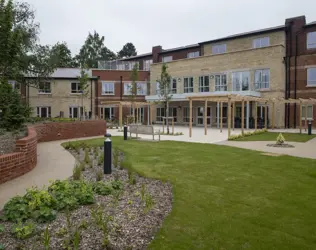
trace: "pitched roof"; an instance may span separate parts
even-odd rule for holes
[[[197,44],[193,44],[185,46],[184,46],[168,49],[164,50],[159,54],[171,52],[174,51],[187,49],[192,48],[198,47],[201,45]]]
[[[316,21],[308,23],[304,26],[309,26],[316,25]]]

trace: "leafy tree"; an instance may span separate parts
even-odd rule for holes
[[[95,30],[93,34],[89,33],[89,34],[84,44],[80,50],[79,54],[76,58],[80,65],[85,65],[90,68],[97,68],[98,66],[98,60],[102,60],[106,61],[115,59],[116,57],[115,53],[110,50],[106,47],[104,45],[104,36],[100,36]]]
[[[168,67],[165,63],[162,65],[162,69],[160,77],[161,78],[156,81],[159,83],[159,90],[158,94],[159,98],[159,102],[163,103],[166,111],[165,110],[166,116],[168,119],[169,115],[169,103],[172,97],[171,90],[171,77],[167,71]],[[167,134],[169,134],[169,121],[166,119]]]
[[[129,99],[131,102],[132,113],[133,117],[133,121],[135,121],[135,103],[137,95],[137,90],[138,92],[139,86],[137,85],[138,75],[138,64],[136,63],[133,68],[131,75],[131,78],[132,82],[130,86],[129,84]]]
[[[89,82],[88,84],[89,78],[87,71],[87,67],[82,67],[80,72],[80,76],[78,77],[80,89],[81,91],[81,97],[83,110],[84,114],[86,111],[86,107],[84,105],[84,98],[88,96],[89,92],[88,87],[89,89]],[[80,117],[85,117],[84,115]]]
[[[121,51],[118,52],[118,57],[121,58],[127,58],[132,56],[136,56],[137,54],[137,52],[135,46],[134,47],[133,43],[126,43],[123,47]]]
[[[54,56],[58,64],[58,67],[66,68],[67,67],[74,67],[74,64],[70,49],[69,50],[67,43],[65,42],[61,42],[63,43],[58,43],[53,46],[52,49],[52,56]]]

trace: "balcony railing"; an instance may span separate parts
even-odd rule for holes
[[[134,67],[137,63],[138,65],[138,70],[139,68],[139,63],[136,61],[124,61],[116,60],[114,61],[98,61],[98,69],[113,70],[133,70]]]

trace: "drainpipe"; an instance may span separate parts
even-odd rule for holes
[[[286,68],[286,89],[285,93],[286,95],[286,99],[290,98],[291,80],[291,71],[290,73],[291,68],[291,64],[292,48],[292,26],[293,22],[291,22],[290,21],[289,26],[285,27],[287,28],[286,31],[288,33],[286,37],[289,37],[289,42],[285,45],[290,45],[285,47],[287,47],[286,55],[287,59]],[[288,128],[290,128],[290,104],[286,104],[287,111],[286,122],[285,126]]]
[[[92,93],[93,89],[92,85],[93,83],[92,79],[90,79],[91,91],[90,90],[91,94],[91,101],[90,106],[91,118],[92,120],[92,116],[93,104],[93,94]]]
[[[120,76],[120,89],[121,87],[120,94],[120,99],[122,102],[123,94],[123,83],[122,78],[124,77]]]

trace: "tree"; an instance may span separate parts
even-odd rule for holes
[[[137,95],[137,90],[138,92],[139,86],[137,85],[138,75],[138,64],[136,63],[133,67],[132,73],[131,74],[131,78],[132,82],[130,86],[129,84],[129,99],[131,102],[132,103],[131,106],[133,118],[133,121],[135,121],[135,103]]]
[[[168,67],[165,63],[162,65],[162,69],[160,77],[161,78],[156,81],[159,83],[159,95],[158,93],[159,98],[159,102],[163,103],[166,111],[166,115],[167,119],[166,120],[167,134],[169,134],[169,123],[168,119],[169,115],[169,103],[172,97],[171,90],[171,78],[168,72],[167,71]]]
[[[81,98],[83,111],[84,115],[86,113],[86,109],[84,105],[84,99],[89,93],[89,89],[88,91],[89,86],[88,81],[89,81],[89,77],[87,73],[87,67],[85,66],[86,67],[82,67],[80,71],[80,76],[78,77],[80,90],[81,92]],[[84,117],[86,116],[82,115],[81,115],[81,120],[83,116]]]
[[[63,43],[58,43],[53,46],[52,49],[52,54],[55,58],[58,64],[58,67],[66,68],[67,67],[74,67],[74,62],[72,57],[71,52],[66,42],[61,42]]]
[[[118,58],[127,58],[132,56],[136,56],[137,54],[137,52],[135,46],[134,47],[133,43],[126,43],[123,47],[121,51],[118,52]]]
[[[93,34],[89,33],[89,34],[77,57],[76,58],[79,63],[81,67],[85,65],[90,68],[98,68],[98,60],[102,60],[106,61],[115,59],[116,57],[115,53],[110,50],[106,47],[104,45],[104,36],[100,36],[95,30]]]

